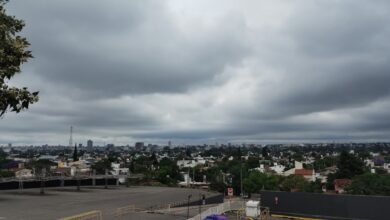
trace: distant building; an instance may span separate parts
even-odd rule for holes
[[[295,171],[294,175],[298,175],[302,176],[309,181],[314,182],[315,180],[315,174],[314,169],[295,169]]]
[[[384,156],[380,155],[376,156],[374,156],[373,159],[374,166],[382,166],[386,163],[385,162]]]
[[[302,163],[298,161],[295,161],[295,167],[291,169],[284,172],[283,173],[284,176],[294,175],[298,175],[302,176],[309,181],[310,181],[314,182],[316,178],[314,169],[304,169]]]
[[[92,140],[88,140],[87,143],[87,149],[88,151],[92,151],[93,147],[93,141]]]
[[[109,151],[114,151],[115,145],[113,144],[107,144],[106,146],[106,150]]]
[[[135,145],[135,149],[138,150],[142,150],[144,147],[144,142],[136,142]]]
[[[118,163],[111,163],[111,169],[112,167],[111,174],[114,175],[128,175],[129,173],[129,168],[125,168],[121,167],[122,166]],[[125,177],[121,177],[120,179],[119,177],[119,182],[123,184],[124,182],[125,184],[126,179]]]

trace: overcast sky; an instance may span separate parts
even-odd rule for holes
[[[22,73],[9,82],[14,85],[23,86],[40,91],[40,101],[21,114],[7,113],[0,121],[0,144],[67,144],[69,140],[69,126],[74,125],[74,141],[85,145],[88,138],[100,145],[104,143],[129,144],[139,141],[150,143],[166,143],[170,139],[174,144],[185,143],[244,142],[249,143],[280,142],[390,141],[390,2],[386,0],[369,1],[351,0],[261,1],[211,0],[138,0],[81,0],[14,0],[6,5],[8,13],[27,21],[23,34],[30,41],[34,58],[24,65]]]

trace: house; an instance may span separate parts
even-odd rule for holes
[[[295,169],[295,171],[294,175],[298,175],[302,176],[309,181],[314,182],[315,180],[315,174],[314,169]]]
[[[344,191],[345,187],[346,187],[352,184],[352,180],[348,179],[336,179],[335,178],[334,183],[335,192],[340,194],[345,192]]]
[[[314,169],[307,169],[303,168],[303,163],[296,161],[295,162],[295,167],[291,169],[284,172],[283,173],[284,176],[295,175],[300,175],[302,176],[309,181],[314,182],[316,178],[315,174]]]
[[[206,160],[200,157],[199,157],[197,158],[196,158],[192,160],[178,160],[177,162],[177,166],[181,168],[193,168],[199,165],[204,165],[206,164]]]
[[[57,167],[53,172],[54,175],[61,176],[71,176],[71,168],[69,167]]]
[[[277,174],[281,175],[284,171],[285,170],[285,166],[275,163],[273,164],[275,165],[268,168],[273,171]]]
[[[28,178],[33,177],[32,171],[33,170],[24,168],[22,169],[21,169],[15,172],[15,177],[18,178]]]
[[[129,173],[129,168],[121,168],[121,165],[118,163],[111,163],[111,167],[112,169],[111,174],[116,176],[121,175],[128,175]],[[126,178],[124,177],[122,177],[118,179],[121,184],[122,182],[122,184],[126,182]]]
[[[372,160],[374,164],[374,166],[382,166],[386,163],[385,162],[384,156],[380,155],[373,157],[373,160]]]

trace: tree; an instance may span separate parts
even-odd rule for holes
[[[262,148],[262,154],[263,158],[267,158],[268,156],[269,150],[267,146],[266,146]]]
[[[160,162],[159,165],[159,169],[157,172],[157,179],[162,183],[168,185],[176,185],[177,180],[181,179],[180,178],[180,174],[179,169],[175,162],[167,158],[163,158]]]
[[[4,115],[9,110],[18,113],[24,109],[28,109],[29,105],[38,101],[38,92],[32,92],[28,91],[27,87],[20,88],[9,86],[7,83],[14,75],[21,72],[21,65],[32,57],[31,51],[27,50],[29,43],[25,38],[18,35],[22,30],[25,24],[23,20],[16,19],[14,16],[10,16],[6,14],[5,5],[8,0],[0,0],[0,117]]]
[[[304,192],[309,191],[308,188],[310,187],[310,183],[302,176],[298,175],[289,175],[282,183],[282,188],[287,191],[299,191]]]
[[[250,156],[246,162],[246,164],[249,169],[256,168],[260,166],[259,159],[260,158],[256,157],[251,156],[251,158]]]
[[[106,170],[111,171],[112,169],[111,164],[112,160],[110,160],[110,158],[108,159],[104,159],[99,161],[94,164],[93,164],[91,168],[94,170],[96,170],[96,174],[105,174],[105,172]]]
[[[340,154],[339,159],[337,165],[338,170],[336,173],[336,178],[346,178],[350,179],[357,175],[360,175],[364,173],[364,163],[358,158],[344,150]]]
[[[38,174],[40,174],[44,168],[47,171],[49,171],[51,166],[55,166],[58,164],[47,159],[40,159],[38,160],[34,160],[30,162],[27,164],[26,165],[27,168],[35,169],[35,173]]]
[[[281,181],[281,177],[276,175],[260,173],[259,171],[254,171],[250,173],[248,177],[244,179],[243,183],[245,191],[249,193],[255,193],[260,191],[261,190],[279,190],[279,185]]]
[[[74,162],[80,160],[78,158],[78,154],[77,147],[76,144],[74,149],[73,156],[73,160]]]
[[[346,188],[347,193],[353,194],[368,195],[385,195],[390,196],[390,176],[388,175],[380,175],[376,174],[366,173],[367,174],[360,175],[353,178],[352,184]]]

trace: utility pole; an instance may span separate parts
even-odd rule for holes
[[[92,185],[95,186],[96,186],[96,171],[94,168],[92,176]]]
[[[45,194],[44,189],[45,185],[45,181],[44,179],[46,174],[46,170],[44,167],[41,171],[41,184],[40,193],[41,195]]]
[[[243,199],[244,195],[243,189],[242,170],[242,159],[241,146],[240,148],[240,152],[239,150],[240,154],[240,182],[241,196]]]
[[[241,195],[242,199],[244,196],[244,195],[243,192],[244,194],[243,190],[242,175],[242,162],[241,162],[240,177],[240,181]]]
[[[76,177],[77,191],[81,191],[80,190],[81,181],[78,173],[77,172],[76,170]]]
[[[103,188],[108,189],[108,178],[107,180],[108,176],[108,169],[106,169],[105,172],[105,187]]]

